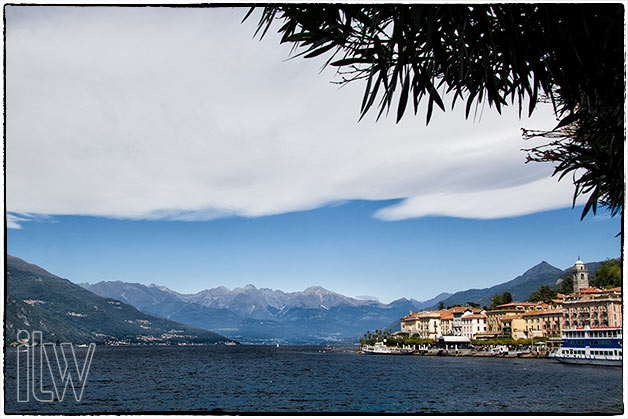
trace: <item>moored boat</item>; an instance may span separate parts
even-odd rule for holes
[[[562,330],[562,345],[557,351],[547,356],[564,363],[589,365],[618,366],[622,365],[622,327],[597,327],[593,328],[585,327],[586,328],[566,329]]]
[[[386,346],[384,342],[377,342],[373,345],[364,345],[361,349],[363,353],[368,354],[378,354],[401,355],[406,355],[411,354],[415,351],[414,347],[405,346],[401,347],[392,347]]]

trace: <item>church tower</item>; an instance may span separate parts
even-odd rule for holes
[[[577,262],[575,264],[573,270],[573,282],[574,292],[577,292],[582,289],[589,287],[589,273],[583,261],[579,257]]]

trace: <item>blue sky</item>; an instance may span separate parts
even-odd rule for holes
[[[543,260],[560,268],[568,268],[580,256],[587,262],[620,256],[620,240],[614,237],[619,230],[619,220],[598,216],[579,221],[580,208],[556,210],[518,217],[492,220],[473,220],[444,217],[429,217],[393,222],[374,219],[372,213],[390,203],[356,201],[309,211],[255,218],[233,217],[208,221],[144,221],[118,220],[96,217],[63,216],[25,223],[22,229],[8,229],[8,249],[10,253],[42,266],[54,273],[77,282],[94,282],[112,280],[164,285],[181,292],[193,292],[222,285],[233,288],[250,284],[293,292],[315,284],[349,296],[372,295],[386,302],[402,297],[428,299],[443,291],[453,292],[470,288],[488,287],[511,279]]]
[[[484,103],[466,120],[462,106],[447,112],[436,111],[426,128],[424,107],[395,124],[393,116],[376,121],[375,113],[358,122],[363,85],[355,83],[339,88],[333,69],[320,70],[325,58],[289,60],[291,46],[279,44],[279,37],[272,32],[262,41],[253,38],[256,18],[241,24],[246,8],[205,9],[6,6],[6,197],[9,252],[75,281],[125,280],[164,285],[185,293],[220,285],[234,287],[248,284],[294,292],[315,284],[348,295],[372,295],[387,301],[401,297],[428,298],[440,292],[487,286],[508,280],[544,259],[561,268],[571,265],[580,254],[587,261],[619,256],[619,222],[602,215],[579,222],[580,209],[571,210],[573,187],[568,177],[557,183],[551,164],[525,164],[525,148],[539,144],[522,140],[520,128],[551,129],[557,122],[549,105],[539,105],[531,117],[519,117],[516,106],[506,107],[501,115]]]

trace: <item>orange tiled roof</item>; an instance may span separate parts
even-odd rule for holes
[[[450,309],[452,312],[453,313],[461,313],[470,309],[470,307],[456,306],[457,307],[453,307]]]
[[[578,292],[578,293],[585,294],[589,294],[603,292],[604,290],[594,287],[587,287],[589,288],[580,289]]]
[[[561,310],[556,309],[552,310],[535,310],[520,314],[522,315],[520,316],[524,316],[528,317],[532,316],[545,315],[562,314],[564,312]]]

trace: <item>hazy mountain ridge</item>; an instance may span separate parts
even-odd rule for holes
[[[336,293],[317,286],[308,287],[304,291],[286,292],[264,288],[259,289],[251,284],[231,290],[223,286],[204,290],[194,294],[181,294],[161,286],[114,281],[80,285],[98,294],[124,301],[148,313],[173,319],[195,327],[201,327],[213,330],[237,340],[259,343],[279,342],[290,343],[315,343],[335,341],[354,341],[358,335],[369,329],[384,327],[410,311],[419,309],[420,302],[403,298],[387,304],[371,300],[361,300]]]
[[[130,342],[171,343],[187,342],[192,343],[212,343],[229,341],[230,339],[210,331],[192,328],[186,325],[147,314],[129,305],[116,300],[99,296],[65,279],[59,277],[35,265],[30,264],[18,258],[7,255],[7,289],[5,335],[5,344],[15,342],[18,330],[41,331],[45,340],[50,342],[101,343],[110,340],[125,340]]]

